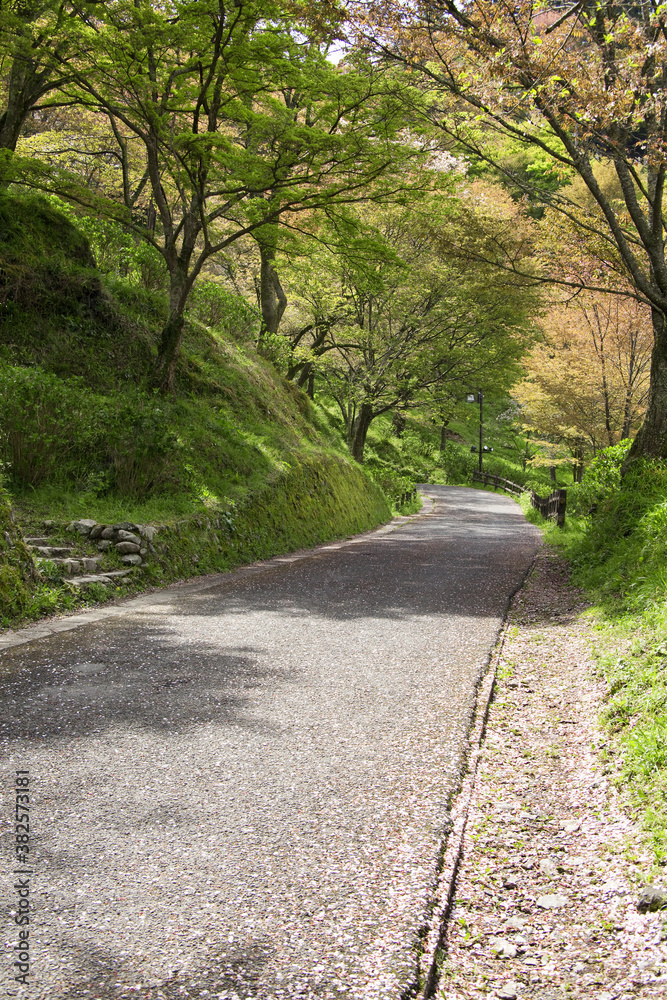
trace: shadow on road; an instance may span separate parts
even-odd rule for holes
[[[268,683],[284,684],[294,678],[283,666],[267,666],[264,645],[253,643],[252,616],[269,612],[297,635],[303,623],[314,618],[357,629],[367,621],[388,620],[404,625],[438,614],[448,621],[473,618],[503,616],[509,597],[526,570],[537,547],[537,530],[527,525],[517,505],[506,498],[472,490],[438,487],[439,497],[435,512],[384,535],[367,536],[292,562],[276,562],[225,576],[220,584],[197,594],[172,589],[173,601],[48,637],[0,653],[6,679],[0,685],[0,738],[43,741],[49,738],[90,734],[112,724],[138,725],[169,733],[210,722],[257,726],[244,712],[250,690]],[[228,642],[227,625],[241,616],[248,621],[247,643]]]

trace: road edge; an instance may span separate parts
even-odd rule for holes
[[[438,987],[442,949],[456,888],[456,880],[462,856],[470,806],[475,785],[491,704],[495,690],[498,666],[510,624],[510,616],[514,600],[524,587],[536,565],[539,548],[516,587],[510,595],[496,642],[490,653],[487,667],[479,682],[468,737],[466,753],[460,786],[452,800],[444,833],[443,845],[436,886],[430,905],[430,927],[423,941],[419,958],[416,1000],[431,1000]]]
[[[23,628],[0,633],[0,652],[60,633],[72,631],[81,627],[151,606],[168,603],[174,591],[190,594],[202,592],[217,586],[231,577],[252,574],[286,562],[294,562],[313,557],[324,551],[337,549],[357,544],[375,535],[387,534],[414,520],[432,514],[435,509],[435,502],[429,494],[420,490],[423,502],[422,509],[413,515],[398,515],[386,524],[351,537],[323,543],[309,549],[298,550],[240,566],[230,570],[169,584],[165,587],[151,589],[140,594],[118,600],[111,604],[99,605],[89,610],[60,614],[54,617],[40,620]]]

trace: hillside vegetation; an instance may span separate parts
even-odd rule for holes
[[[530,519],[542,525],[547,541],[556,546],[568,557],[574,582],[588,592],[597,632],[595,651],[598,669],[608,688],[603,720],[609,736],[607,765],[613,780],[624,790],[628,804],[645,826],[658,865],[667,864],[667,552],[667,470],[663,461],[638,460],[621,476],[621,467],[632,442],[627,440],[600,452],[585,472],[582,483],[568,487],[568,510],[564,531],[544,522],[534,510]]]
[[[256,353],[252,344],[256,314],[246,303],[212,285],[193,299],[173,394],[165,397],[148,388],[157,338],[167,305],[160,284],[159,263],[128,248],[127,277],[104,275],[96,266],[89,242],[74,221],[44,198],[3,194],[0,200],[0,458],[16,519],[26,534],[40,534],[44,519],[151,522],[225,515],[246,541],[201,562],[189,572],[203,572],[370,528],[390,518],[390,508],[380,488],[349,457],[328,415]],[[3,590],[2,620],[5,624],[77,602],[80,598],[57,580],[47,583],[24,580],[24,586]]]

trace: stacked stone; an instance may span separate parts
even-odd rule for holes
[[[97,547],[102,553],[113,548],[119,553],[123,563],[129,566],[140,566],[144,563],[149,552],[155,553],[152,541],[156,533],[156,528],[149,525],[138,525],[128,522],[111,525],[107,524],[100,524],[90,519],[85,519],[71,522],[67,528],[67,532],[76,532],[92,541],[97,541]]]

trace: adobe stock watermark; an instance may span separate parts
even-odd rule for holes
[[[30,935],[31,904],[30,899],[31,888],[30,879],[33,873],[30,863],[30,776],[28,770],[17,770],[15,774],[14,847],[16,866],[13,870],[14,880],[15,905],[13,911],[13,921],[17,928],[17,939],[10,949],[12,966],[11,973],[13,981],[18,985],[28,986],[30,982],[31,968]],[[17,996],[18,992],[9,988],[6,993],[7,997]]]

